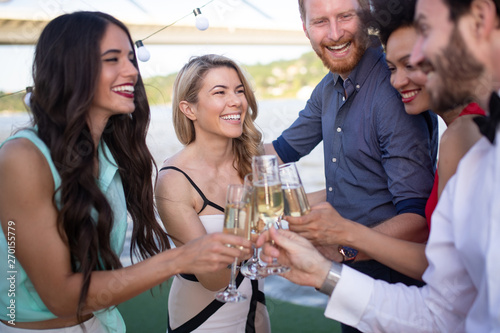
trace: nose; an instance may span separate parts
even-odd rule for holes
[[[123,70],[123,75],[127,77],[134,77],[134,79],[135,81],[139,73],[138,69],[135,66],[132,61],[128,60],[130,61],[125,61],[125,64]]]
[[[425,59],[423,51],[424,43],[424,38],[420,35],[418,35],[417,39],[413,47],[409,60],[410,65],[416,68],[422,63]]]
[[[229,106],[234,107],[238,107],[242,105],[243,101],[244,98],[245,100],[245,95],[243,94],[238,94],[235,92],[233,92],[228,95],[228,100],[227,102]]]
[[[341,40],[344,35],[345,31],[343,28],[341,23],[340,23],[336,20],[332,20],[330,24],[330,28],[328,37],[334,41],[338,41]]]
[[[395,89],[399,90],[406,86],[409,82],[409,79],[406,72],[402,70],[397,70],[391,74],[391,80],[390,78],[391,83]]]

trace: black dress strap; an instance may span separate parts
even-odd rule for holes
[[[194,182],[185,172],[178,168],[174,166],[168,166],[160,169],[159,171],[170,169],[175,170],[183,174],[199,194],[203,200],[203,205],[201,209],[197,214],[199,214],[204,210],[207,205],[211,206],[218,210],[222,212],[224,212],[224,208],[209,200],[204,194],[201,190]]]
[[[257,309],[257,302],[261,302],[264,306],[266,305],[264,293],[259,290],[258,285],[258,280],[251,280],[252,292],[252,296],[250,302],[249,313],[248,311],[246,326],[245,333],[255,333],[255,321]]]

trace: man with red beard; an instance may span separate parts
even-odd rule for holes
[[[478,121],[481,131],[485,136],[476,143],[462,159],[455,175],[451,178],[443,192],[433,216],[433,225],[426,250],[429,266],[422,279],[428,284],[420,288],[389,284],[369,277],[323,257],[307,240],[291,232],[271,230],[270,234],[281,250],[267,245],[264,251],[265,255],[278,256],[279,261],[293,268],[283,276],[296,283],[313,286],[331,296],[325,313],[327,317],[346,323],[366,332],[500,332],[500,204],[500,146],[498,142],[500,115],[500,65],[498,59],[500,55],[500,0],[417,0],[416,21],[419,39],[412,53],[410,61],[423,67],[428,75],[427,89],[434,91],[433,102],[448,107],[477,99],[489,113],[489,117]],[[262,236],[257,245],[266,239]]]
[[[407,114],[400,97],[390,82],[390,75],[378,38],[368,34],[368,30],[358,16],[359,11],[369,5],[366,0],[298,0],[304,31],[316,53],[330,71],[317,86],[298,118],[272,145],[266,145],[266,153],[278,155],[283,162],[296,161],[308,154],[323,140],[326,183],[326,201],[331,204],[340,215],[394,237],[416,242],[426,242],[428,235],[428,230],[425,218],[425,205],[433,184],[437,147],[437,120],[435,115],[427,112],[417,116]],[[330,242],[326,233],[316,232],[318,228],[329,228],[323,222],[321,226],[313,222],[305,225],[290,224],[290,229],[309,238],[330,259],[339,261],[353,258],[341,256],[355,251]],[[355,261],[351,260],[351,266],[376,278],[391,282],[419,283],[359,253]]]

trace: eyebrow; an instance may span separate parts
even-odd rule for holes
[[[398,59],[398,62],[403,62],[405,60],[410,58],[410,54],[403,56]]]
[[[228,88],[228,87],[224,85],[216,85],[209,90],[210,91],[211,91],[217,88],[229,89]],[[242,84],[239,85],[235,88],[237,89],[245,86]]]
[[[351,9],[344,11],[338,14],[340,15],[344,14],[349,13],[357,14],[358,11],[355,9]]]
[[[109,50],[108,50],[101,54],[101,56],[104,56],[110,53],[121,53],[121,50],[117,49],[111,49]]]
[[[215,89],[220,88],[227,89],[228,87],[224,85],[216,85],[209,90],[210,91],[211,91]]]

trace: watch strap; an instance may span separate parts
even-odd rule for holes
[[[338,252],[343,256],[343,260],[342,263],[348,263],[354,261],[357,256],[358,252],[358,250],[345,246],[339,245]]]

